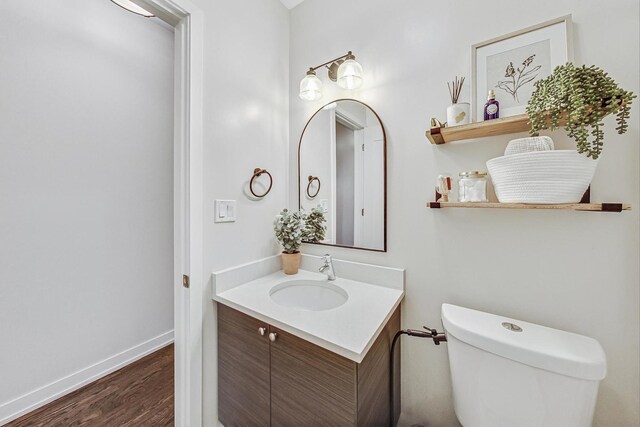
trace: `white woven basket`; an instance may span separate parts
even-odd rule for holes
[[[487,166],[498,200],[502,203],[532,203],[547,204],[578,203],[592,181],[598,162],[573,150],[557,150],[553,151],[540,151],[528,152],[495,158],[488,161]]]
[[[554,150],[554,144],[552,139],[547,136],[537,136],[535,137],[518,138],[510,141],[507,146],[504,153],[505,156],[515,154],[534,151],[547,151]]]

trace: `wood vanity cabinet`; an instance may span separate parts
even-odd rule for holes
[[[400,329],[400,308],[396,310],[361,363],[355,362],[226,306],[218,303],[218,379],[219,419],[225,427],[242,426],[272,426],[276,427],[313,426],[389,426],[389,382],[390,346],[394,333]],[[400,398],[399,393],[400,379],[400,345],[396,343],[394,392],[396,413],[394,417],[396,423],[399,416]]]
[[[237,426],[268,426],[270,422],[270,342],[268,338],[268,325],[218,303],[218,379],[219,419],[226,427]],[[259,334],[259,328],[265,328],[264,336]]]

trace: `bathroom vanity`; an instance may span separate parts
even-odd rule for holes
[[[400,309],[396,310],[361,363],[357,363],[311,343],[283,330],[218,303],[218,371],[219,419],[225,426],[244,425],[267,426],[317,425],[320,419],[322,425],[351,426],[386,426],[389,420],[389,351],[393,334],[400,329]],[[399,395],[399,345],[394,358],[396,408],[400,408]]]
[[[315,272],[320,262],[318,257],[304,256],[301,273],[286,277],[279,269],[279,257],[273,257],[213,275],[213,298],[217,303],[218,323],[218,388],[219,420],[227,427],[238,425],[281,426],[292,425],[387,426],[390,414],[390,347],[393,336],[400,328],[400,302],[404,295],[404,271],[335,260],[338,280],[328,282],[326,276]],[[400,347],[397,343],[394,358],[394,418],[398,420],[400,404]],[[335,296],[333,287],[339,288],[342,293]],[[306,292],[313,293],[313,298],[305,298]]]

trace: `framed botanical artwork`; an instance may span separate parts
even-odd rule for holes
[[[476,121],[482,121],[484,117],[484,108],[489,90],[493,90],[500,107],[500,117],[507,117],[525,113],[526,105],[533,92],[535,82],[550,75],[556,66],[572,61],[572,26],[571,15],[568,15],[477,44],[472,46],[472,104],[472,118]]]

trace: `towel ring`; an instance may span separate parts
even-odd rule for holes
[[[273,183],[273,179],[271,174],[265,169],[259,168],[255,168],[253,174],[249,184],[249,189],[252,195],[258,198],[263,198],[271,191]],[[269,186],[267,190],[262,194],[256,194],[253,188],[254,180],[262,175],[263,173],[269,176]]]
[[[320,178],[309,175],[311,176],[308,176],[308,186],[307,184],[306,192],[307,196],[311,199],[315,198],[319,193],[321,186]],[[317,189],[315,193],[311,194],[310,190],[311,186],[314,181],[317,181]]]

